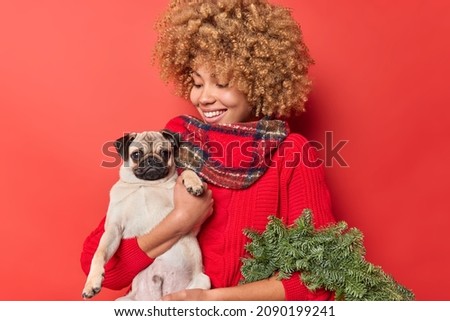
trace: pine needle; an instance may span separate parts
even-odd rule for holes
[[[245,246],[250,256],[244,259],[241,271],[244,278],[243,284],[269,278],[277,273],[279,279],[289,278],[295,272],[300,272],[302,282],[312,291],[321,288],[335,292],[335,300],[380,301],[391,301],[414,300],[414,295],[411,291],[395,281],[392,277],[384,272],[381,267],[375,266],[365,260],[365,249],[363,245],[363,234],[356,228],[349,228],[345,222],[339,222],[320,229],[315,229],[313,223],[312,212],[307,208],[291,227],[286,227],[281,220],[273,216],[270,217],[265,231],[261,233],[250,230],[243,231],[252,241]]]

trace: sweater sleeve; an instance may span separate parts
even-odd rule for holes
[[[137,238],[131,238],[127,239],[123,239],[117,251],[105,266],[105,275],[103,283],[104,287],[114,290],[119,290],[130,285],[133,279],[139,272],[147,267],[153,262],[152,258],[148,257],[146,253],[141,250],[137,243]],[[106,217],[104,217],[96,229],[88,235],[84,242],[80,260],[82,269],[86,275],[89,273],[91,262],[94,254],[98,246],[100,239],[104,232],[104,225]]]
[[[331,201],[328,189],[325,180],[324,169],[321,162],[316,153],[315,149],[309,144],[305,138],[297,134],[291,134],[284,143],[280,151],[283,155],[280,159],[281,177],[280,206],[281,214],[285,223],[289,225],[293,224],[305,208],[311,209],[313,213],[314,225],[318,227],[324,226],[335,221],[331,209]],[[334,298],[333,294],[327,291],[323,290],[310,291],[301,281],[300,273],[296,272],[290,278],[282,281],[286,295],[286,300],[330,300]]]

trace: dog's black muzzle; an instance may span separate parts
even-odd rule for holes
[[[164,161],[157,157],[149,156],[142,160],[134,171],[135,176],[140,179],[147,180],[157,180],[165,177],[169,174],[169,169],[167,165]]]

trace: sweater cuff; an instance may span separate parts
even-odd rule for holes
[[[119,248],[120,255],[122,259],[123,259],[127,262],[133,262],[133,265],[144,268],[153,263],[154,259],[149,257],[139,246],[136,237],[128,239],[123,239]]]
[[[106,287],[114,290],[118,290],[130,285],[134,277],[141,271],[150,265],[155,260],[147,256],[147,255],[139,246],[137,242],[137,238],[132,238],[128,239],[123,239],[116,253],[108,262],[105,266],[105,278],[103,284]]]
[[[289,279],[283,279],[282,281],[285,291],[285,301],[324,301],[335,300],[335,296],[334,292],[331,292],[324,289],[318,289],[314,291],[310,291],[303,283],[301,280],[299,272],[295,272]]]
[[[298,272],[294,272],[291,277],[287,279],[283,279],[282,282],[285,292],[285,300],[288,301],[300,301],[307,300],[309,292],[310,292],[306,286],[301,282],[300,278],[300,274]]]

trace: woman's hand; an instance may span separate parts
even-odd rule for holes
[[[174,209],[153,229],[148,233],[137,238],[138,245],[150,258],[155,258],[164,253],[169,249],[183,236],[193,231],[197,231],[205,220],[212,214],[213,208],[213,203],[212,192],[207,188],[207,184],[204,182],[204,193],[200,196],[194,196],[189,193],[184,185],[181,176],[177,179],[174,191]]]
[[[211,301],[214,299],[209,295],[212,291],[213,290],[195,289],[186,289],[188,290],[184,290],[166,295],[161,298],[162,301]]]
[[[262,280],[237,286],[218,288],[208,290],[200,289],[188,289],[169,294],[163,297],[162,300],[167,301],[254,301],[258,300],[273,301],[285,300],[285,292],[281,281],[275,277],[271,277],[268,279]]]
[[[190,233],[192,231],[198,231],[203,222],[212,214],[213,208],[213,202],[212,193],[205,182],[204,184],[204,193],[200,196],[193,196],[187,191],[182,181],[182,177],[179,175],[174,190],[174,209],[172,214],[175,216],[179,223],[178,225],[179,230],[176,232],[183,235]]]

